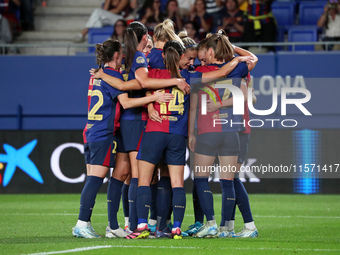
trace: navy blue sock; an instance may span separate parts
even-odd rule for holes
[[[170,178],[171,177],[161,177],[158,183],[157,195],[156,199],[157,209],[157,225],[158,229],[163,230],[166,226],[166,222],[168,218],[170,210],[171,210],[171,206],[172,200],[171,202],[172,192]]]
[[[194,212],[195,222],[197,222],[197,221],[203,224],[204,216],[203,210],[202,210],[197,193],[197,190],[195,182],[193,182],[193,190],[192,194],[193,198],[193,204]]]
[[[152,184],[150,185],[151,191],[151,198],[150,215],[150,219],[157,220],[157,207],[156,202],[157,192],[157,188],[158,188],[157,184]]]
[[[122,187],[122,203],[123,207],[124,217],[129,217],[129,202],[128,198],[129,186],[131,186],[124,183]]]
[[[252,222],[253,220],[252,214],[249,201],[248,195],[246,190],[242,182],[239,178],[235,178],[237,179],[234,179],[234,185],[236,197],[236,203],[242,215],[244,222],[245,223]]]
[[[78,219],[82,221],[86,221],[86,222],[90,221],[91,216],[92,212],[95,202],[96,196],[100,188],[103,183],[103,178],[98,177],[94,176],[87,176],[86,182],[82,191],[80,201],[80,210]]]
[[[235,189],[235,194],[236,198],[235,199],[235,203],[232,215],[231,220],[235,220],[236,208],[237,203],[237,199],[236,188]],[[234,188],[235,186],[235,179],[239,178],[239,173],[236,173],[234,176]]]
[[[196,189],[200,203],[201,207],[203,211],[206,216],[207,221],[215,220],[214,213],[213,196],[210,188],[208,182],[208,178],[196,177],[195,176],[194,182],[196,186]]]
[[[111,177],[108,185],[107,192],[108,213],[109,227],[114,230],[119,228],[117,217],[117,214],[119,209],[121,194],[123,183],[122,181],[115,179]]]
[[[186,197],[184,188],[177,187],[179,188],[174,188],[172,189],[173,195],[173,202],[172,200],[173,207],[173,211],[174,221],[173,228],[181,227],[181,226],[184,216],[186,204]]]
[[[221,220],[221,226],[228,226],[228,224],[231,219],[235,203],[235,197],[234,182],[235,181],[231,180],[220,179],[220,184],[222,188],[222,204],[223,212]]]
[[[137,190],[137,208],[138,224],[143,223],[147,223],[148,217],[148,213],[150,208],[151,202],[151,190],[150,186],[139,186]]]
[[[129,227],[132,231],[136,229],[137,227],[137,220],[138,222],[137,213],[137,202],[136,204],[137,198],[138,179],[139,178],[132,178],[130,182],[129,193],[128,191],[129,203],[129,223],[130,223]]]
[[[237,199],[236,190],[235,193],[236,197],[234,206],[231,218],[230,220],[235,220],[236,209]],[[235,186],[235,183],[234,184]]]

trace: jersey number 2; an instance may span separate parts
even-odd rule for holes
[[[103,115],[101,114],[96,114],[96,113],[103,104],[103,96],[101,92],[102,91],[96,90],[89,91],[91,90],[88,91],[88,96],[92,96],[90,97],[96,96],[98,97],[98,101],[88,113],[88,120],[95,120],[99,121],[103,119]]]

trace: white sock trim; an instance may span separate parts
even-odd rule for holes
[[[129,217],[124,217],[125,221],[125,227],[129,226]]]
[[[228,226],[227,225],[227,230],[230,231],[234,230],[234,225],[235,221],[234,220],[230,220]]]
[[[245,223],[245,227],[250,230],[255,230],[256,227],[254,221],[247,223]]]
[[[85,221],[78,220],[76,226],[77,227],[84,227],[92,224],[90,223],[92,222],[87,223],[89,222]]]
[[[151,219],[149,219],[149,225],[156,225],[157,224],[157,220]]]

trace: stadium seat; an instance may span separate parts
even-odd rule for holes
[[[313,26],[297,26],[290,28],[288,31],[288,42],[313,42],[317,41],[317,28]],[[295,51],[314,51],[314,45],[297,45],[299,46],[295,46]],[[294,48],[290,45],[287,49],[291,50]]]
[[[327,1],[301,1],[299,5],[299,25],[316,25],[318,20],[324,11],[324,7],[327,3]]]
[[[286,28],[281,26],[279,26],[278,25],[277,30],[276,42],[284,42],[285,40],[285,34]],[[275,49],[276,51],[280,51],[284,49],[284,46],[275,46]]]
[[[107,27],[99,28],[90,28],[88,34],[88,44],[94,44],[101,43],[110,38],[114,30],[114,27],[110,26],[105,26]],[[94,52],[95,50],[95,48],[93,47],[89,47],[88,52]]]
[[[291,1],[283,1],[279,2],[275,1],[272,5],[272,12],[277,22],[277,25],[281,27],[287,26],[291,26],[295,24],[295,13],[296,3]]]

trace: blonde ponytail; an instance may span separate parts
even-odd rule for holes
[[[174,30],[174,24],[172,20],[168,19],[166,19],[155,27],[154,32],[155,41],[160,41],[164,42],[171,41],[177,41],[183,45],[182,41],[181,40],[176,34]]]

